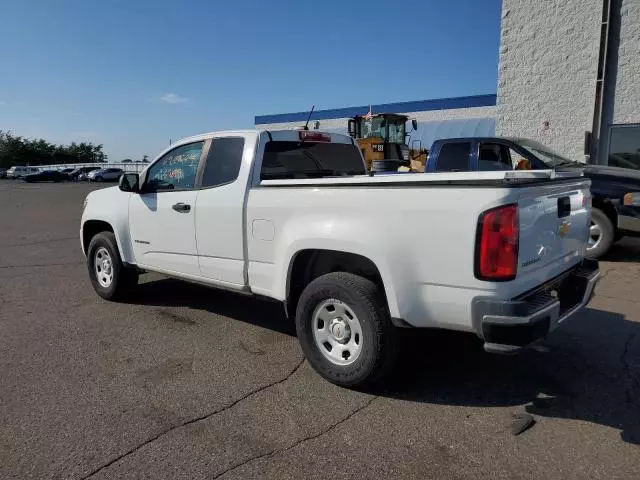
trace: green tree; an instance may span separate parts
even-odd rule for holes
[[[105,162],[108,156],[103,152],[103,146],[85,142],[77,143],[73,142],[69,145],[55,145],[43,139],[29,139],[0,130],[0,167],[5,168],[15,165],[37,165]]]

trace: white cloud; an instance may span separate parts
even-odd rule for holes
[[[180,96],[180,95],[173,93],[166,93],[160,97],[160,101],[170,104],[177,104],[189,102],[190,100],[189,98]]]

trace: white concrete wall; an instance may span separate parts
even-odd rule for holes
[[[618,63],[613,112],[613,124],[640,123],[640,0],[619,0],[613,3],[616,7],[620,4],[620,39],[618,49]]]
[[[496,128],[497,134],[524,136],[539,140],[554,149],[577,160],[584,160],[584,133],[592,129],[602,10],[602,0],[503,0]]]
[[[407,112],[403,114],[415,119],[421,123],[436,121],[451,120],[473,118],[495,118],[497,111],[495,106],[486,106],[484,107],[479,107],[439,110],[435,110],[416,112]],[[347,129],[348,118],[338,118],[334,119],[320,120],[320,130]],[[296,128],[304,125],[304,121],[295,122],[264,124],[257,124],[255,128],[263,128],[271,130],[282,130]],[[309,128],[313,129],[314,122],[313,117],[309,123]]]

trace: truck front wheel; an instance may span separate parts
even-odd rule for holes
[[[380,288],[370,280],[350,273],[337,272],[324,275],[313,280],[304,290],[299,300],[296,313],[296,326],[298,338],[305,356],[313,368],[322,376],[334,384],[352,388],[370,385],[382,379],[393,365],[396,351],[396,329],[391,323],[387,306]]]
[[[138,279],[138,275],[137,271],[131,268],[125,268],[121,260],[117,246],[115,235],[111,232],[101,232],[93,237],[90,242],[87,252],[87,261],[89,276],[94,289],[102,298],[109,300],[113,300],[121,298],[133,288],[137,283]]]

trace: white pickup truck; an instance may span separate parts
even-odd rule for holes
[[[531,171],[367,175],[360,150],[349,136],[302,130],[270,132],[250,130],[211,133],[187,138],[169,147],[140,174],[123,174],[119,186],[90,192],[85,201],[80,236],[92,284],[99,295],[110,300],[131,292],[141,272],[152,271],[198,283],[282,301],[288,317],[295,318],[298,337],[307,360],[322,376],[337,384],[354,387],[379,380],[393,363],[397,328],[442,328],[476,333],[490,352],[513,353],[542,338],[589,301],[599,274],[598,263],[584,259],[591,209],[590,182],[578,173]]]

